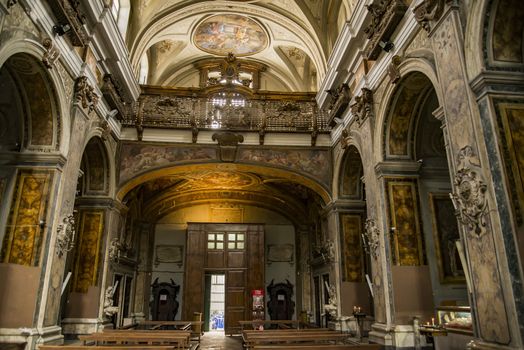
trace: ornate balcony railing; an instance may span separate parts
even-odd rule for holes
[[[218,130],[251,131],[259,132],[261,143],[266,132],[274,132],[311,133],[313,145],[318,133],[329,133],[328,118],[327,113],[318,109],[313,93],[295,93],[291,94],[275,93],[254,93],[240,86],[233,89],[211,90],[207,89],[171,89],[148,87],[144,87],[137,109],[134,113],[127,114],[122,120],[123,126],[135,126],[140,133],[143,128],[159,128],[192,129],[195,143],[199,130]]]

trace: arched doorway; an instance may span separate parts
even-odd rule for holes
[[[60,321],[65,335],[76,334],[84,319],[95,319],[99,318],[100,295],[102,294],[102,280],[104,265],[105,238],[108,224],[107,204],[110,191],[110,170],[107,151],[103,140],[96,135],[87,142],[82,155],[78,177],[74,205],[74,216],[76,224],[76,237],[73,250],[67,255],[64,274],[64,292],[62,296]],[[91,325],[95,330],[96,324]]]
[[[469,305],[466,283],[459,253],[461,246],[459,230],[452,201],[449,195],[451,191],[450,174],[443,133],[441,128],[443,115],[438,114],[439,100],[431,82],[423,73],[413,72],[407,74],[398,84],[389,104],[387,122],[384,134],[384,165],[391,164],[384,178],[384,192],[387,209],[387,220],[389,248],[391,253],[391,268],[394,305],[394,322],[398,324],[411,324],[414,316],[420,317],[423,322],[431,321],[435,314],[435,307]]]
[[[62,166],[59,153],[62,132],[60,126],[62,122],[59,113],[59,105],[52,79],[44,66],[37,58],[25,53],[18,53],[7,59],[0,70],[0,135],[0,260],[3,264],[0,269],[0,277],[4,282],[0,288],[2,294],[0,324],[2,328],[36,327],[39,318],[37,304],[41,297],[41,291],[44,285],[40,282],[46,270],[41,268],[49,262],[49,245],[54,219],[59,173],[58,169]],[[54,313],[50,312],[44,318],[53,322]]]
[[[145,265],[143,279],[138,275],[134,298],[134,313],[141,309],[144,318],[149,318],[152,312],[149,306],[152,283],[171,283],[181,288],[176,300],[180,310],[174,317],[178,319],[192,318],[195,312],[210,316],[211,311],[206,303],[206,274],[223,274],[225,278],[225,328],[227,333],[237,333],[237,320],[252,319],[251,290],[256,289],[265,290],[270,284],[291,283],[295,291],[287,305],[295,307],[290,311],[296,320],[301,311],[311,311],[309,290],[310,286],[310,275],[306,266],[309,259],[311,242],[321,235],[319,213],[325,202],[317,192],[304,184],[312,181],[298,174],[249,165],[200,164],[162,169],[152,179],[150,174],[143,174],[143,179],[125,194],[120,194],[127,207],[133,206],[139,209],[134,223],[146,223],[150,230],[139,232],[138,260],[150,262]],[[267,303],[272,300],[265,299],[267,313]],[[126,221],[131,219],[128,213]]]

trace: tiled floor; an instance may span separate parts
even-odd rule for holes
[[[206,332],[201,339],[200,345],[200,349],[207,350],[242,350],[242,338],[239,336],[225,336],[223,332]]]

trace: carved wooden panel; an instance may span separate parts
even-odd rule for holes
[[[203,225],[195,224],[190,224],[188,227],[186,249],[186,260],[185,264],[186,268],[185,273],[184,293],[183,306],[183,319],[188,320],[193,318],[193,312],[203,312],[204,308],[203,302],[204,284],[204,255],[206,251],[205,246],[205,233],[203,230]]]
[[[208,250],[206,257],[207,257],[206,262],[206,266],[211,266],[215,268],[221,268],[225,267],[225,261],[224,263],[225,255],[223,250],[219,251],[212,251]]]
[[[233,268],[238,268],[245,267],[245,252],[243,251],[229,251],[228,254],[227,260],[228,262],[228,266],[226,267]]]

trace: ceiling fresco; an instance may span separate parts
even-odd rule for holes
[[[236,56],[245,56],[254,54],[263,50],[268,46],[269,38],[260,24],[248,17],[234,14],[222,14],[207,18],[197,26],[193,35],[193,41],[198,48],[206,52],[217,55],[226,56],[231,52]]]

